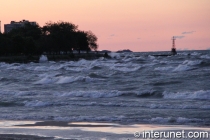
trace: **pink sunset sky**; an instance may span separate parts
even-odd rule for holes
[[[25,19],[31,21],[36,21],[41,26],[50,21],[56,22],[60,20],[63,21],[67,21],[78,25],[80,30],[84,30],[86,31],[91,30],[98,38],[99,50],[110,50],[115,51],[125,49],[129,49],[133,51],[167,51],[171,49],[172,44],[171,37],[177,35],[176,46],[178,50],[201,50],[210,49],[210,0],[2,0],[0,4],[0,10],[1,30],[4,31],[3,25],[10,23],[11,20],[18,21]]]

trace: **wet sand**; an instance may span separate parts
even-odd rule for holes
[[[3,140],[51,140],[55,138],[52,137],[42,137],[29,135],[25,135],[11,134],[0,134],[0,139]]]
[[[190,131],[194,132],[197,131],[201,131],[210,132],[210,128],[206,127],[178,125],[165,125],[143,124],[133,124],[128,125],[109,123],[103,123],[81,122],[73,122],[51,121],[38,122],[30,121],[0,121],[0,140],[52,140],[57,139],[64,140],[62,139],[75,140],[133,140],[146,139],[141,137],[134,137],[134,132],[138,132],[142,134],[143,131],[163,131],[167,132],[171,131],[176,132],[184,130],[186,133]],[[184,138],[185,140],[188,138]]]

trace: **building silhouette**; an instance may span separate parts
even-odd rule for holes
[[[14,29],[21,28],[19,27],[24,27],[26,23],[27,25],[28,23],[32,25],[36,25],[36,22],[30,22],[27,20],[23,20],[18,22],[13,21],[12,20],[10,24],[4,24],[4,32],[7,33]]]

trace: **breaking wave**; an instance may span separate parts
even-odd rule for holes
[[[157,117],[147,120],[150,122],[164,124],[169,123],[184,124],[193,123],[204,122],[204,120],[195,118],[191,118],[177,117],[179,118],[169,117],[165,118],[161,117]]]
[[[88,76],[59,76],[57,77],[47,76],[43,78],[42,79],[35,82],[34,84],[64,84],[76,82],[80,81],[85,82],[92,82],[102,80],[104,79],[95,78],[91,78]]]
[[[210,100],[210,90],[205,91],[203,90],[198,90],[200,91],[188,92],[180,92],[174,93],[164,92],[163,95],[165,96],[162,96],[166,99],[197,99],[206,100]]]

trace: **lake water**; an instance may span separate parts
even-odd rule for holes
[[[85,60],[62,62],[53,62],[43,61],[43,63],[15,64],[0,63],[0,120],[44,120],[82,122],[106,122],[126,124],[160,124],[173,125],[180,124],[205,126],[210,125],[210,51],[196,51],[184,52],[184,51],[175,56],[161,57],[155,57],[151,55],[159,52],[149,53],[110,53],[111,59],[100,58],[96,60]]]

